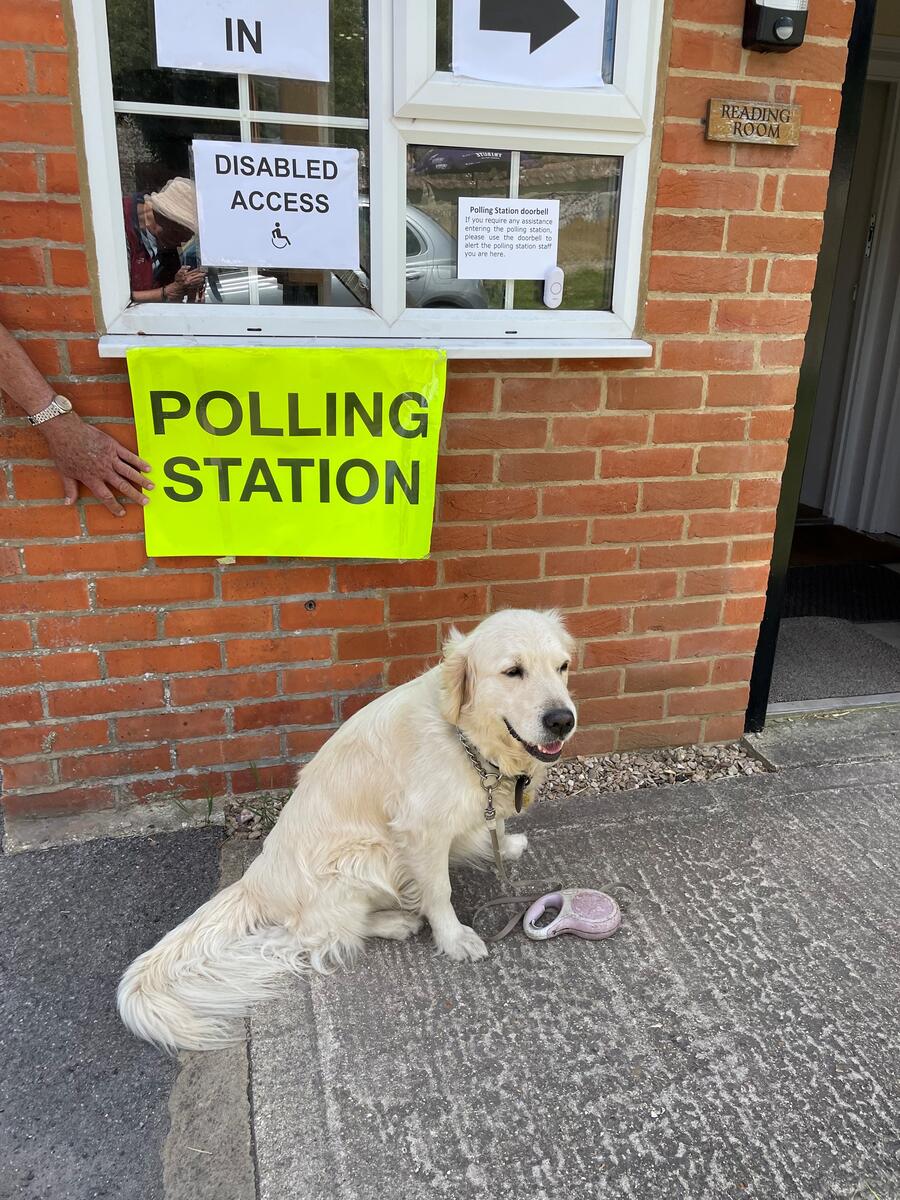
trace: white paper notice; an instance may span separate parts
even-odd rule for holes
[[[154,0],[158,66],[279,77],[315,81],[329,81],[330,74],[329,0],[213,0]]]
[[[477,79],[545,88],[579,88],[604,86],[602,76],[605,29],[605,0],[453,0],[453,30],[452,69],[455,74]]]
[[[192,143],[198,206],[201,257],[203,265],[359,269],[359,216],[358,151],[343,148],[227,142],[196,140]]]
[[[459,204],[458,251],[458,277],[477,279],[511,279],[532,280],[544,278],[548,270],[556,266],[559,217],[559,200],[461,199]]]

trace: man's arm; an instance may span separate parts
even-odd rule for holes
[[[105,433],[87,424],[74,412],[55,416],[37,427],[47,443],[50,454],[62,476],[66,505],[77,499],[77,481],[82,481],[116,516],[124,516],[124,510],[114,494],[143,505],[148,502],[141,489],[150,490],[155,485],[142,474],[151,470],[150,465]],[[33,416],[48,406],[56,394],[31,361],[18,341],[0,324],[0,387],[26,415]]]

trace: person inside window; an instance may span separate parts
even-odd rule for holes
[[[198,226],[195,184],[187,178],[173,177],[157,192],[146,195],[135,193],[126,195],[123,201],[132,303],[202,302],[206,273],[201,267],[184,262],[179,249],[196,237]]]

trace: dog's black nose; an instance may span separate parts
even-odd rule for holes
[[[556,739],[563,739],[573,730],[575,719],[573,712],[567,708],[555,708],[545,712],[543,716],[543,723],[548,732]]]

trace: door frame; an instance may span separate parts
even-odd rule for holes
[[[862,108],[873,33],[876,0],[857,0],[850,34],[841,108],[825,212],[823,240],[818,258],[809,325],[799,375],[793,422],[778,505],[766,602],[752,670],[745,729],[752,733],[764,729],[784,597],[789,560],[832,300],[839,251]]]

